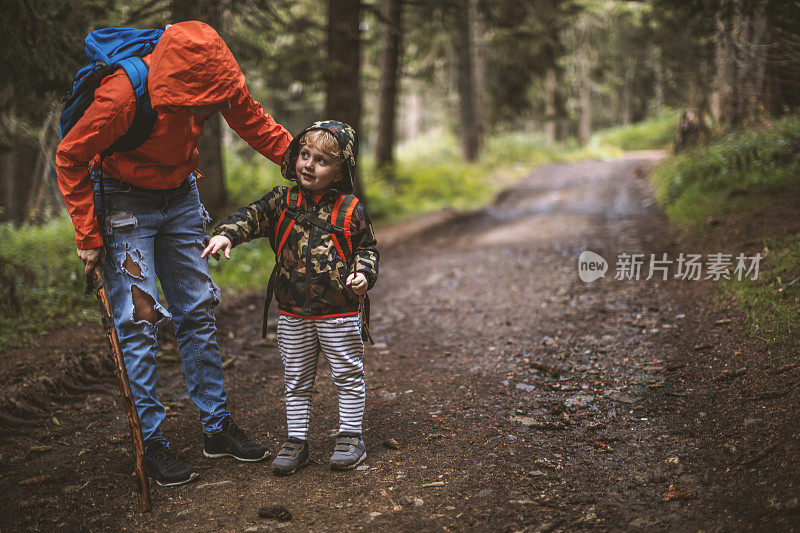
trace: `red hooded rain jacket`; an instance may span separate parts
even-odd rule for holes
[[[151,103],[158,116],[151,134],[141,146],[132,151],[112,154],[103,161],[104,174],[142,188],[160,190],[178,187],[189,174],[196,170],[198,161],[197,144],[205,119],[187,111],[183,106],[215,105],[229,100],[231,108],[222,114],[228,124],[257,151],[279,165],[282,155],[292,139],[287,130],[273,120],[250,95],[245,84],[245,77],[229,49],[214,29],[199,21],[175,23],[166,30],[152,53],[142,59],[149,66],[148,87]],[[94,101],[59,145],[56,152],[56,164],[58,184],[75,227],[78,249],[97,248],[103,244],[94,210],[93,191],[88,170],[90,162],[99,160],[98,154],[127,132],[135,116],[135,98],[131,84],[124,70],[120,69],[103,80],[96,92]]]

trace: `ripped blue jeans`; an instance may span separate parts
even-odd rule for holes
[[[221,431],[221,421],[229,415],[213,309],[219,302],[219,290],[208,274],[208,260],[200,257],[206,236],[205,226],[210,218],[200,202],[194,175],[190,175],[179,188],[161,191],[142,189],[108,177],[103,178],[106,214],[104,239],[107,253],[103,271],[133,395],[145,438],[163,440],[159,428],[166,415],[157,393],[158,366],[156,356],[158,350],[157,329],[165,318],[173,321],[189,394],[196,405],[204,431],[209,435]],[[160,303],[155,278],[160,281],[168,309]],[[95,178],[96,206],[100,211],[99,184]],[[149,305],[134,307],[134,297]]]

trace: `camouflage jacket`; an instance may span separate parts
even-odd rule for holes
[[[275,294],[279,310],[304,317],[321,317],[358,311],[360,298],[344,284],[350,272],[360,272],[364,274],[371,290],[377,280],[379,255],[373,229],[363,204],[359,200],[352,213],[349,231],[352,247],[352,254],[348,263],[342,255],[337,244],[330,233],[312,224],[293,224],[281,249],[280,257],[276,257],[278,267]],[[284,236],[278,234],[279,219],[286,205],[289,187],[280,185],[249,206],[240,209],[224,220],[215,229],[214,234],[228,237],[235,246],[258,237],[267,237],[275,252]],[[316,205],[305,190],[301,196],[300,211],[330,222],[332,210],[340,193],[335,188],[324,195]]]

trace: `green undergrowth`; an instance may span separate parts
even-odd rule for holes
[[[686,225],[694,225],[702,222],[710,215],[722,212],[748,212],[763,206],[769,198],[778,197],[782,192],[796,188],[800,181],[800,120],[786,120],[777,122],[772,128],[763,130],[748,130],[725,136],[708,146],[694,149],[670,158],[657,168],[652,177],[656,198],[673,221]]]
[[[778,204],[788,195],[795,194],[800,184],[800,121],[795,118],[776,122],[771,128],[737,132],[720,138],[707,147],[701,147],[668,159],[652,175],[656,197],[672,221],[696,235],[701,232],[728,231],[726,227],[718,228],[706,223],[719,220],[740,222],[756,211],[767,211]],[[724,284],[725,290],[732,294],[746,314],[754,332],[770,343],[796,342],[800,337],[800,235],[772,235],[767,227],[764,234],[749,236],[765,242],[758,279],[732,280]],[[787,215],[797,216],[796,212]]]
[[[25,345],[33,338],[49,329],[68,326],[92,317],[97,305],[94,297],[84,296],[85,278],[74,245],[74,232],[70,219],[65,215],[40,226],[28,225],[16,228],[9,224],[0,224],[0,350]]]
[[[768,239],[762,255],[758,280],[730,280],[725,285],[726,290],[735,297],[738,303],[749,319],[753,328],[759,336],[769,343],[795,343],[800,337],[800,233],[793,235],[776,237]]]
[[[672,110],[665,110],[661,115],[635,124],[612,128],[599,132],[592,137],[591,143],[595,143],[600,146],[613,146],[625,151],[655,149],[664,149],[670,146],[676,135],[680,112]]]

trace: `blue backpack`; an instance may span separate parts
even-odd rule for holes
[[[85,51],[90,63],[79,70],[77,74],[71,90],[65,98],[65,104],[60,119],[60,131],[62,139],[81,117],[94,99],[95,91],[105,77],[122,68],[130,78],[136,98],[136,112],[134,120],[128,131],[101,154],[104,157],[112,153],[135,149],[145,141],[152,131],[156,116],[151,104],[147,88],[148,69],[141,57],[152,52],[164,31],[155,29],[144,30],[128,28],[106,28],[90,32],[85,39]]]

